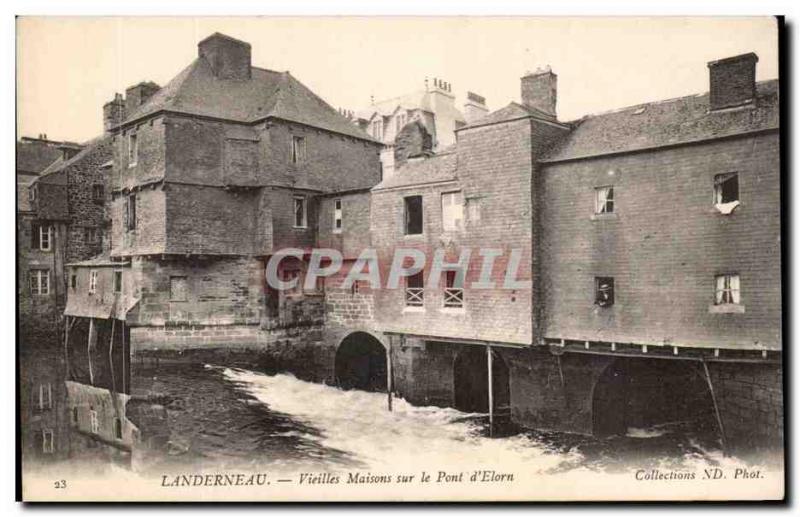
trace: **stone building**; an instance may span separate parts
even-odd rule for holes
[[[351,304],[331,305],[330,323],[347,317],[358,345],[343,341],[355,356],[377,357],[382,347],[390,351],[388,360],[367,362],[374,370],[346,383],[370,387],[370,380],[387,374],[393,390],[414,403],[452,406],[469,411],[484,410],[532,428],[602,435],[679,420],[708,419],[725,446],[749,448],[782,444],[782,381],[779,97],[777,80],[755,83],[756,55],[748,54],[709,63],[710,93],[633,106],[572,121],[559,121],[556,112],[557,77],[546,68],[521,79],[521,103],[513,103],[457,130],[457,145],[436,157],[413,159],[371,191],[371,240],[384,266],[398,247],[425,250],[428,260],[421,272],[405,279],[405,285],[354,297]],[[495,288],[474,289],[482,265],[475,254],[481,247],[493,249]],[[430,258],[438,252],[457,267],[440,276],[432,275]],[[520,281],[517,288],[496,288],[509,272]],[[336,376],[358,368],[338,364],[357,360],[337,357]],[[359,322],[347,312],[361,306]],[[474,251],[467,261],[459,261],[464,250]],[[463,272],[463,286],[455,280]]]
[[[347,221],[353,216],[346,196],[359,192],[368,197],[368,189],[379,181],[379,145],[290,74],[252,66],[250,44],[215,33],[198,44],[198,57],[161,89],[145,83],[125,93],[125,120],[112,129],[113,163],[110,188],[111,244],[109,255],[71,264],[76,286],[66,313],[74,325],[69,347],[76,350],[87,342],[101,350],[111,348],[139,357],[166,351],[178,355],[189,349],[222,347],[256,357],[252,352],[270,350],[275,357],[310,358],[321,335],[325,319],[323,286],[287,291],[274,291],[264,284],[266,263],[275,251],[291,247],[302,250],[298,257],[281,260],[278,276],[285,281],[304,278],[310,251],[318,242],[320,208],[334,202]],[[341,227],[331,230],[330,239],[340,239]],[[136,379],[124,388],[137,394]],[[312,361],[297,360],[315,371]]]
[[[16,145],[17,191],[17,245],[18,268],[17,286],[19,314],[19,331],[23,341],[29,346],[52,336],[57,330],[65,300],[65,293],[54,283],[59,271],[63,271],[62,239],[59,239],[52,221],[41,217],[35,198],[36,190],[30,187],[50,165],[60,160],[65,153],[74,152],[75,144],[47,140],[44,134],[37,138],[23,137]]]
[[[557,119],[557,77],[549,68],[522,77],[521,100],[452,128],[457,141],[447,148],[422,118],[396,125],[404,144],[391,150],[401,167],[380,179],[380,139],[368,136],[288,74],[251,66],[249,44],[216,33],[198,44],[198,58],[163,88],[143,87],[122,123],[112,129],[111,253],[72,266],[77,288],[68,302],[77,347],[121,354],[113,382],[138,401],[151,397],[146,376],[136,377],[136,365],[146,357],[195,358],[212,353],[216,363],[243,358],[255,369],[290,370],[304,378],[346,387],[388,391],[416,404],[452,406],[539,429],[602,435],[679,420],[709,420],[725,446],[748,448],[779,445],[782,439],[779,103],[777,80],[755,83],[756,55],[748,54],[709,63],[711,92],[634,106],[570,121]],[[386,280],[397,250],[426,253],[421,269],[400,278],[398,288],[374,288],[366,281],[345,282],[349,273],[365,265]],[[344,262],[342,270],[318,283],[302,286],[315,247],[339,250]],[[276,292],[264,282],[272,256],[290,247],[294,252],[276,264],[281,281],[300,280],[300,287]],[[88,372],[91,384],[94,358],[69,360]],[[438,272],[431,259],[438,256],[448,265]],[[364,260],[363,250],[374,249],[374,260]]]
[[[395,147],[401,142],[397,139],[403,129],[409,122],[416,122],[425,129],[432,142],[432,151],[437,152],[454,144],[456,140],[455,131],[466,124],[472,122],[488,113],[485,98],[472,92],[467,92],[467,98],[462,111],[455,106],[455,96],[452,92],[452,84],[436,78],[429,82],[426,78],[424,89],[374,103],[354,115],[356,124],[385,145],[381,153],[382,175],[387,178],[393,175],[396,168],[394,161]]]

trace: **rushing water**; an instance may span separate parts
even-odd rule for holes
[[[507,427],[502,437],[489,437],[485,415],[467,414],[450,408],[415,407],[400,399],[395,399],[391,413],[387,408],[387,394],[340,390],[329,386],[302,381],[289,374],[267,375],[243,369],[210,366],[162,365],[158,372],[159,389],[167,392],[170,432],[169,453],[154,468],[236,468],[282,470],[356,468],[363,469],[400,469],[447,465],[453,468],[488,468],[522,463],[539,473],[557,473],[581,469],[612,472],[624,470],[635,464],[638,468],[694,468],[739,462],[722,454],[711,430],[692,428],[680,423],[648,429],[630,429],[627,436],[602,439],[569,434],[535,432]]]

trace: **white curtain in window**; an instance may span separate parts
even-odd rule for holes
[[[723,276],[716,276],[715,301],[716,304],[722,304],[725,296],[726,278],[723,274]]]
[[[740,304],[740,280],[738,275],[733,275],[729,277],[730,281],[730,299],[731,303],[736,304]]]
[[[610,189],[607,187],[597,189],[597,213],[605,213]]]

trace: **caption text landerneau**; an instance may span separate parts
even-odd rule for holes
[[[506,483],[514,481],[514,474],[497,472],[493,470],[477,470],[473,471],[448,472],[444,471],[394,474],[365,472],[351,472],[343,474],[325,472],[319,473],[301,473],[298,478],[273,479],[265,473],[250,474],[234,473],[161,475],[161,487],[198,487],[221,486],[261,486],[274,484],[295,483],[303,485],[344,484],[401,484],[424,483]]]

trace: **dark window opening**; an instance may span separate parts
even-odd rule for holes
[[[93,201],[102,203],[104,200],[104,185],[100,184],[93,185],[92,194]]]
[[[293,164],[298,164],[303,162],[305,158],[305,138],[298,136],[292,136],[292,147],[291,160]]]
[[[457,271],[450,270],[445,272],[444,306],[458,308],[463,307],[464,295],[463,286],[456,283],[457,275]]]
[[[122,272],[120,271],[115,271],[114,274],[114,293],[121,293],[122,291]]]
[[[406,289],[405,300],[407,306],[420,307],[424,305],[424,281],[423,277],[424,275],[423,271],[419,271],[419,272],[406,278]]]
[[[122,424],[120,419],[119,418],[115,418],[114,423],[114,435],[116,439],[122,439]]]
[[[71,289],[75,290],[77,287],[77,275],[73,273],[71,276]]]
[[[595,302],[598,306],[603,307],[613,306],[614,302],[614,277],[595,277]]]
[[[422,234],[423,230],[423,213],[422,196],[412,196],[404,198],[405,206],[405,233],[408,235]]]
[[[730,173],[726,174],[716,175],[714,179],[715,187],[715,205],[723,205],[739,201],[739,192],[738,173]]]
[[[136,194],[130,194],[126,199],[126,226],[127,230],[134,230],[136,227]]]

